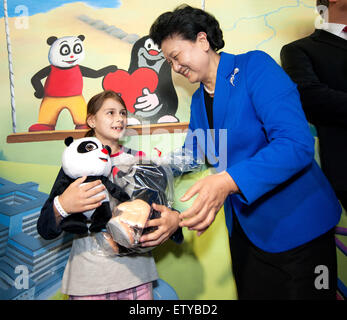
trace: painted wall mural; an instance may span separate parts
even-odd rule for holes
[[[85,132],[86,103],[94,95],[106,89],[111,89],[121,94],[126,103],[130,125],[138,134],[125,136],[123,145],[151,154],[154,149],[167,153],[182,145],[190,115],[190,99],[198,85],[189,84],[178,75],[172,72],[161,51],[148,36],[150,25],[158,15],[179,6],[183,1],[135,0],[63,0],[40,1],[36,0],[0,0],[0,90],[1,98],[0,111],[0,299],[66,299],[59,291],[62,274],[69,255],[72,238],[67,233],[52,241],[43,240],[37,233],[36,220],[61,166],[61,155],[64,148],[63,139],[69,135],[82,137]],[[212,225],[199,239],[193,232],[184,230],[185,242],[179,246],[169,241],[153,251],[160,277],[154,292],[156,299],[238,299],[228,254],[228,238],[222,209]],[[238,53],[257,49],[266,51],[279,63],[279,52],[283,45],[311,33],[321,22],[315,10],[315,0],[210,0],[190,0],[184,2],[207,10],[217,17],[222,27],[226,45],[224,51]],[[336,238],[339,272],[338,299],[347,299],[347,216],[344,212],[336,232]],[[175,208],[185,211],[193,202],[183,203],[178,200],[196,180],[211,173],[207,170],[200,173],[188,175],[175,182]],[[141,128],[142,124],[151,128],[145,133]]]
[[[103,80],[103,87],[105,90],[109,89],[121,94],[126,104],[129,115],[129,124],[140,124],[143,120],[149,123],[174,123],[180,121],[175,116],[178,106],[178,98],[172,80],[171,69],[160,49],[158,47],[149,36],[144,36],[135,42],[132,48],[131,55],[131,59],[128,71],[121,69],[106,75]]]
[[[86,123],[87,105],[83,95],[83,77],[94,78],[102,77],[117,70],[117,66],[108,66],[96,71],[80,64],[83,60],[85,56],[85,50],[83,44],[85,37],[83,34],[78,36],[66,36],[59,38],[52,36],[48,38],[46,42],[50,46],[48,55],[49,65],[40,70],[31,78],[31,82],[34,89],[34,96],[39,99],[42,99],[39,110],[38,123],[34,124],[29,127],[29,131],[39,131],[54,130],[60,113],[65,108],[69,110],[76,129],[87,129]],[[43,86],[40,81],[46,79]]]

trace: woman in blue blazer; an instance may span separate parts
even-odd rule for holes
[[[260,50],[238,55],[216,52],[224,46],[223,36],[217,20],[205,11],[185,5],[161,15],[151,27],[150,36],[160,47],[174,71],[184,76],[192,83],[200,82],[200,86],[192,97],[190,124],[184,147],[194,150],[198,157],[204,158],[215,167],[216,173],[199,181],[187,191],[181,200],[186,201],[198,194],[192,207],[182,213],[180,226],[196,230],[200,234],[206,230],[223,204],[229,233],[233,270],[240,299],[334,299],[336,295],[336,255],[334,239],[334,227],[340,219],[341,208],[333,191],[314,159],[314,142],[301,106],[299,95],[295,85],[270,56]],[[323,286],[318,279],[326,279]]]

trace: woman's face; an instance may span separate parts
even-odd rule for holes
[[[209,48],[209,44],[206,38],[206,33],[200,32],[197,37],[196,41],[185,40],[180,35],[174,35],[165,39],[162,43],[161,46],[162,51],[166,59],[176,73],[180,74],[188,79],[191,83],[202,82],[208,76],[209,64],[209,57],[208,52]]]

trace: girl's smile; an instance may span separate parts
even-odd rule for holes
[[[87,121],[90,127],[94,128],[95,135],[104,145],[108,144],[111,148],[113,153],[119,149],[118,140],[122,138],[125,132],[126,127],[127,123],[127,111],[121,103],[111,98],[106,99],[101,107],[96,114],[89,117]]]

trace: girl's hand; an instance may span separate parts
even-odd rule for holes
[[[84,176],[75,180],[59,197],[59,201],[64,210],[68,213],[71,214],[79,212],[83,212],[94,209],[100,206],[102,200],[106,197],[105,193],[99,196],[93,197],[105,189],[105,187],[100,180],[93,181],[82,186],[80,185],[86,180],[86,176]]]
[[[238,192],[239,190],[235,182],[227,172],[222,172],[222,173],[211,175],[204,178],[195,183],[184,195],[180,200],[184,202],[190,200],[194,195],[198,194],[198,197],[194,201],[192,206],[188,209],[180,214],[180,227],[187,227],[191,230],[198,230],[198,236],[202,234],[213,222],[217,213],[223,205],[226,198],[230,193]]]
[[[176,231],[179,226],[180,219],[179,218],[179,212],[171,210],[165,206],[156,204],[152,204],[153,209],[157,210],[161,213],[161,217],[156,219],[152,219],[148,220],[145,227],[152,227],[156,226],[158,229],[150,233],[144,235],[140,238],[141,246],[144,247],[149,247],[156,246],[166,241]]]

